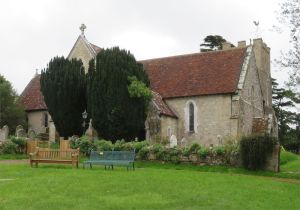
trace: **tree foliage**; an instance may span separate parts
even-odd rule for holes
[[[11,83],[5,79],[1,74],[0,77],[0,127],[5,126],[3,125],[8,125],[9,128],[11,132],[15,129],[17,125],[27,126],[26,125],[26,120],[25,113],[24,109],[20,103],[19,98],[15,90],[13,90]]]
[[[300,81],[300,23],[300,0],[285,0],[285,2],[281,4],[278,17],[279,22],[284,26],[288,28],[290,37],[291,48],[286,52],[282,54],[281,58],[276,61],[281,65],[281,66],[290,70],[290,79],[289,84],[295,87],[299,87]]]
[[[278,135],[280,143],[287,149],[294,150],[299,150],[300,146],[299,131],[300,119],[300,115],[290,110],[298,104],[300,103],[299,98],[296,93],[289,89],[279,88],[277,83],[275,79],[272,79],[273,92],[272,95],[273,102],[273,106],[278,122]]]
[[[219,50],[223,49],[222,48],[222,43],[226,42],[226,39],[219,35],[209,35],[204,38],[204,43],[200,44],[200,51],[203,52]],[[205,48],[202,48],[203,47]]]
[[[75,59],[69,60],[63,57],[54,57],[49,63],[46,69],[43,70],[41,76],[41,90],[44,96],[44,99],[56,128],[60,135],[64,137],[68,137],[74,135],[78,135],[82,134],[82,114],[86,108],[86,99],[85,95],[86,91],[85,74],[83,65],[81,61]]]
[[[88,74],[87,90],[88,100],[88,110],[93,120],[93,126],[101,137],[107,139],[115,140],[123,138],[127,140],[130,140],[136,137],[143,138],[144,136],[144,124],[146,117],[146,113],[149,100],[149,81],[141,63],[136,62],[134,56],[125,50],[121,50],[117,47],[114,48],[103,50],[97,55],[96,59],[91,61]]]

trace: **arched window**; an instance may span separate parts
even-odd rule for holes
[[[194,117],[195,119],[194,112],[194,105],[195,104],[191,103],[189,105],[189,130],[190,132],[194,132],[195,131],[194,126]]]
[[[48,127],[48,113],[44,113],[44,127]]]

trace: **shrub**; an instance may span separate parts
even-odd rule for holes
[[[16,154],[17,150],[17,146],[18,148],[17,144],[16,144],[10,140],[5,141],[1,146],[2,148],[1,150],[3,154]]]
[[[186,148],[186,147],[182,149],[182,155],[186,157],[188,157],[190,154],[189,148]]]
[[[213,148],[213,153],[219,156],[223,156],[225,153],[225,148],[222,146],[218,146]]]
[[[23,138],[18,138],[14,136],[13,135],[10,139],[11,141],[17,145],[16,151],[19,153],[23,153],[25,151],[26,145],[26,140]]]
[[[170,148],[168,151],[170,157],[169,158],[170,161],[177,164],[178,163],[180,163],[180,159],[179,156],[181,153],[181,149],[177,147],[173,147],[175,148]]]
[[[113,145],[111,141],[101,140],[96,140],[94,141],[95,147],[96,147],[98,151],[108,151],[112,150],[113,146]]]
[[[150,146],[149,145],[148,141],[139,141],[141,142],[135,141],[133,144],[133,146],[135,150],[136,154],[137,153],[144,147]]]
[[[149,148],[145,146],[141,148],[138,153],[138,157],[143,160],[147,160],[148,159],[149,149]]]
[[[89,155],[91,150],[96,150],[96,147],[91,141],[88,137],[84,136],[81,137],[76,139],[77,138],[73,138],[70,140],[70,144],[71,148],[75,149],[80,148],[80,152],[87,156],[88,155]]]
[[[154,154],[156,154],[163,150],[164,148],[165,147],[161,144],[158,143],[154,144],[152,149],[153,149]]]
[[[267,135],[257,135],[255,136],[243,137],[240,142],[240,150],[242,161],[242,163],[245,168],[257,170],[257,169],[261,169],[265,166],[268,155],[273,151],[274,147],[277,143],[277,139],[274,138]]]
[[[198,153],[199,157],[203,159],[207,159],[206,158],[208,155],[209,154],[209,150],[206,148],[200,148],[197,153]]]
[[[123,145],[125,144],[125,140],[123,139],[121,140],[117,140],[113,146],[113,149],[116,151],[122,151],[123,149]]]
[[[198,143],[194,143],[190,146],[189,151],[191,153],[197,153],[197,152],[201,147]]]
[[[125,142],[127,143],[123,144],[123,150],[128,151],[134,150],[134,146],[133,142]]]

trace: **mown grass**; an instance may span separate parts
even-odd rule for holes
[[[127,172],[125,168],[117,167],[114,171],[106,170],[102,167],[96,167],[92,169],[73,169],[69,166],[62,165],[40,164],[39,168],[30,168],[28,164],[9,165],[0,163],[0,209],[122,209],[299,209],[300,203],[298,196],[300,192],[300,184],[299,177],[291,177],[291,170],[299,171],[300,165],[300,157],[287,158],[282,167],[282,172],[277,175],[271,172],[253,171],[222,166],[197,166],[181,164],[163,164],[155,162],[137,162],[137,170]],[[295,178],[295,180],[276,178],[287,174],[287,178]],[[283,153],[282,159],[291,155]],[[262,176],[272,176],[267,178]]]

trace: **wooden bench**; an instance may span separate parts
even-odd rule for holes
[[[35,162],[35,167],[38,167],[38,163],[49,163],[68,164],[72,164],[72,168],[75,164],[78,169],[79,157],[79,148],[77,149],[71,149],[63,150],[55,149],[41,148],[37,147],[35,152],[29,154],[31,168]]]
[[[107,166],[112,168],[113,169],[115,165],[122,166],[126,166],[128,171],[129,166],[130,168],[131,166],[134,171],[134,165],[135,151],[91,151],[90,158],[89,160],[83,162],[83,169],[87,163],[91,169],[93,164],[104,165],[106,170]]]

